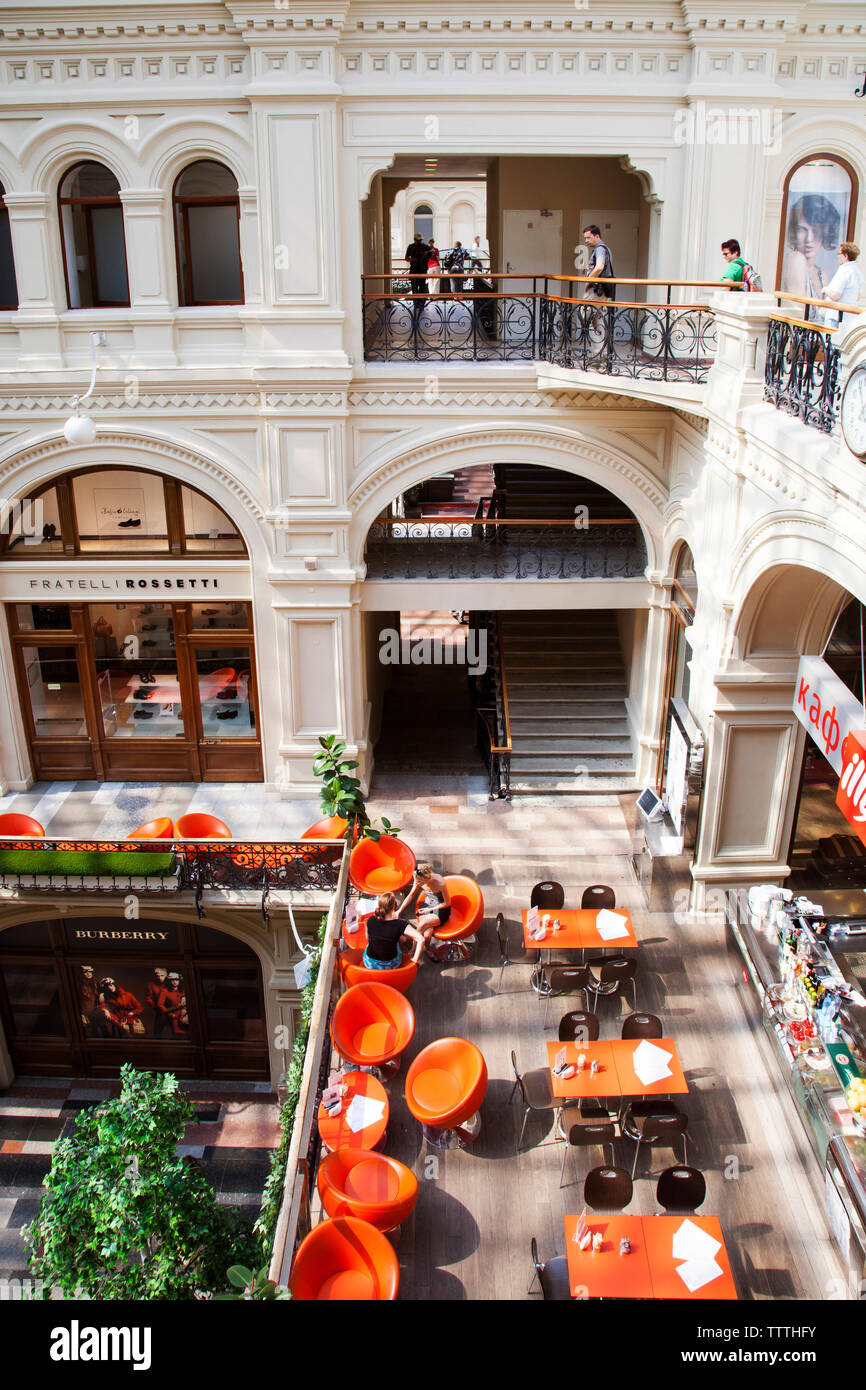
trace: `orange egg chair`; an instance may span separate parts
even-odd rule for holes
[[[343,839],[348,826],[348,820],[337,816],[331,816],[318,821],[303,832],[301,839]]]
[[[484,904],[481,888],[473,879],[463,875],[446,875],[444,880],[448,887],[451,900],[451,914],[447,922],[435,930],[434,939],[437,945],[431,945],[431,953],[441,960],[452,960],[467,959],[470,953],[467,939],[475,935],[484,917]]]
[[[295,1254],[289,1284],[293,1299],[304,1301],[394,1301],[399,1287],[399,1265],[395,1250],[385,1235],[366,1221],[347,1216],[324,1220],[306,1236]]]
[[[410,847],[396,837],[383,835],[376,841],[364,837],[352,849],[349,862],[349,876],[355,887],[365,894],[373,896],[388,892],[396,892],[409,884],[416,866],[416,858]]]
[[[140,826],[126,837],[130,840],[149,839],[174,839],[174,825],[171,817],[162,817],[150,821]]]
[[[387,984],[366,982],[354,985],[338,1000],[331,1019],[331,1035],[334,1046],[341,1057],[361,1067],[380,1067],[392,1073],[399,1069],[401,1055],[413,1037],[415,1026],[414,1011],[405,996]]]
[[[413,1172],[398,1160],[381,1154],[348,1148],[342,1148],[322,1158],[317,1175],[317,1185],[324,1209],[331,1217],[352,1216],[368,1222],[382,1232],[394,1230],[408,1217],[415,1205],[418,1194],[418,1182]]]
[[[450,1146],[452,1133],[459,1142],[468,1143],[476,1138],[480,1128],[478,1112],[487,1089],[487,1068],[483,1055],[473,1043],[459,1038],[450,1037],[437,1040],[421,1051],[411,1064],[406,1077],[405,1098],[409,1110],[421,1124],[426,1138],[437,1146]]]
[[[341,952],[339,959],[341,976],[345,984],[349,987],[366,982],[386,984],[404,994],[418,973],[418,966],[409,955],[404,955],[401,966],[390,970],[373,970],[363,966],[363,949],[353,947]]]
[[[216,817],[205,813],[188,813],[180,818],[175,824],[175,838],[179,840],[198,840],[221,839],[232,840],[232,833],[228,826]]]
[[[0,816],[0,836],[20,838],[45,838],[45,831],[41,824],[32,817],[17,813],[5,813]]]

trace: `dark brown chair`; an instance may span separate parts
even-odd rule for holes
[[[592,885],[584,889],[581,900],[581,908],[598,910],[605,909],[613,910],[616,906],[616,899],[614,890],[610,887],[605,885]]]
[[[541,991],[546,997],[543,1026],[547,1027],[551,996],[577,994],[585,994],[590,979],[589,968],[584,965],[576,966],[557,964],[553,964],[543,967],[541,973]]]
[[[495,925],[499,948],[501,970],[497,987],[497,993],[501,989],[501,985],[505,966],[516,964],[537,964],[540,953],[539,951],[525,951],[522,957],[516,958],[510,955],[503,914],[501,912],[496,915]]]
[[[584,1203],[595,1210],[622,1210],[630,1203],[633,1193],[632,1179],[625,1170],[614,1167],[609,1168],[599,1167],[590,1170],[586,1177],[584,1185]]]
[[[598,1040],[600,1029],[598,1017],[595,1013],[584,1011],[572,1011],[562,1016],[559,1025],[558,1038],[560,1042],[569,1041],[592,1042]]]
[[[595,1145],[601,1146],[603,1150],[606,1145],[611,1144],[611,1163],[614,1157],[613,1147],[616,1136],[615,1126],[607,1112],[595,1107],[588,1111],[580,1107],[570,1106],[562,1114],[560,1125],[566,1140],[560,1177],[560,1188],[562,1188],[565,1166],[571,1149],[591,1147]]]
[[[622,1137],[632,1139],[636,1144],[632,1174],[634,1178],[641,1144],[669,1146],[675,1149],[677,1139],[681,1137],[683,1144],[683,1165],[687,1165],[687,1148],[686,1133],[688,1126],[688,1117],[671,1102],[648,1100],[635,1102],[628,1106],[620,1121]]]
[[[551,1077],[549,1068],[540,1068],[521,1074],[518,1069],[515,1051],[511,1050],[511,1059],[515,1080],[509,1100],[513,1099],[515,1091],[519,1089],[524,1105],[524,1115],[517,1147],[519,1151],[523,1139],[527,1118],[531,1112],[550,1112],[559,1108],[562,1103],[553,1096]]]
[[[622,1039],[658,1039],[664,1036],[663,1025],[658,1017],[650,1014],[638,1013],[632,1013],[623,1020],[621,1035]]]
[[[595,998],[596,1004],[600,996],[608,997],[616,995],[631,980],[634,1006],[636,1009],[636,987],[634,981],[637,963],[634,958],[612,957],[608,959],[590,962],[590,977],[586,988]]]
[[[554,1257],[543,1263],[539,1262],[537,1242],[534,1236],[531,1240],[531,1257],[534,1269],[534,1275],[527,1292],[531,1293],[536,1277],[539,1283],[544,1300],[571,1300],[567,1260],[564,1256]]]
[[[530,897],[530,906],[536,906],[542,909],[549,909],[558,910],[564,906],[565,897],[564,888],[560,883],[553,881],[542,881],[533,886]]]
[[[687,1166],[673,1166],[662,1171],[657,1182],[656,1195],[657,1202],[666,1212],[681,1213],[694,1212],[704,1201],[706,1194],[706,1183],[703,1175],[698,1169]]]

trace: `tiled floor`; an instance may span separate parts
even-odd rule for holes
[[[118,1082],[23,1077],[0,1095],[0,1279],[27,1278],[27,1257],[20,1229],[35,1217],[41,1196],[41,1183],[50,1166],[55,1140],[70,1132],[77,1113],[120,1091]],[[270,1151],[280,1141],[276,1101],[266,1084],[185,1082],[179,1084],[197,1110],[197,1121],[188,1123],[179,1152],[199,1160],[221,1203],[255,1216],[270,1165]]]

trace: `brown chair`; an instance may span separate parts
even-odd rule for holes
[[[577,993],[585,994],[589,980],[589,969],[586,965],[576,966],[553,964],[542,968],[540,992],[546,996],[543,1026],[547,1027],[551,996]]]
[[[536,906],[542,909],[560,910],[564,905],[565,897],[564,888],[560,883],[553,881],[542,881],[533,886],[530,897],[530,906]]]
[[[508,1101],[512,1101],[515,1091],[519,1089],[524,1105],[524,1115],[517,1147],[519,1151],[523,1139],[527,1118],[531,1112],[552,1112],[560,1107],[561,1102],[553,1096],[551,1077],[549,1068],[540,1068],[521,1074],[518,1069],[516,1055],[512,1049],[511,1058],[515,1081]]]
[[[687,1148],[686,1133],[688,1126],[688,1116],[682,1112],[671,1102],[647,1100],[634,1102],[628,1106],[620,1121],[621,1135],[635,1142],[635,1149],[632,1178],[635,1174],[639,1151],[641,1144],[669,1146],[675,1149],[677,1139],[681,1137],[683,1144],[683,1165],[687,1165]]]
[[[605,960],[599,960],[589,963],[590,975],[587,990],[594,995],[596,1004],[600,996],[610,997],[618,994],[628,982],[632,982],[634,1006],[636,1009],[636,987],[634,981],[637,963],[633,958],[613,957]]]
[[[497,993],[501,988],[502,979],[506,966],[516,964],[537,964],[540,952],[531,950],[525,951],[523,957],[515,958],[510,955],[503,914],[501,912],[496,915],[495,926],[499,946],[500,962],[500,974],[497,989]]]
[[[596,1108],[585,1110],[579,1107],[570,1106],[563,1112],[560,1124],[566,1140],[560,1177],[560,1188],[562,1188],[565,1168],[570,1150],[576,1148],[586,1148],[597,1145],[603,1148],[609,1143],[611,1147],[611,1163],[614,1157],[613,1147],[616,1136],[615,1126],[607,1112]]]
[[[536,1277],[539,1283],[544,1300],[571,1300],[567,1260],[564,1256],[554,1257],[543,1263],[539,1261],[536,1237],[531,1240],[531,1257],[534,1269],[534,1274],[527,1292],[531,1293]]]
[[[615,1167],[608,1168],[600,1167],[589,1170],[584,1185],[584,1203],[595,1210],[621,1211],[628,1205],[633,1195],[633,1181],[625,1170]]]
[[[614,890],[607,885],[592,885],[584,889],[581,900],[581,908],[598,910],[605,909],[613,910],[616,906],[616,899]]]
[[[706,1183],[703,1175],[698,1169],[687,1166],[674,1166],[663,1170],[658,1179],[656,1191],[656,1201],[666,1212],[681,1213],[694,1212],[704,1201],[706,1194]]]
[[[600,1029],[598,1017],[595,1013],[584,1011],[572,1011],[562,1016],[559,1025],[558,1038],[560,1042],[568,1041],[593,1042],[598,1040]]]
[[[621,1035],[622,1039],[658,1039],[664,1036],[663,1025],[658,1017],[650,1014],[638,1013],[632,1013],[623,1020]]]

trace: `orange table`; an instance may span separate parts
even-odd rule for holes
[[[378,1080],[367,1072],[351,1071],[343,1075],[343,1080],[349,1089],[343,1099],[340,1114],[334,1117],[329,1116],[323,1105],[319,1105],[317,1119],[320,1137],[326,1149],[333,1153],[339,1148],[362,1149],[374,1149],[385,1133],[389,1116],[389,1105],[386,1091]],[[346,1121],[346,1113],[354,1095],[361,1095],[384,1101],[385,1107],[382,1118],[354,1133]]]
[[[565,1216],[566,1249],[571,1293],[575,1297],[647,1298],[701,1300],[737,1300],[737,1295],[718,1218],[689,1215],[638,1216],[587,1214],[586,1223],[591,1232],[599,1231],[603,1238],[602,1249],[596,1253],[580,1250],[574,1239],[579,1217]],[[714,1258],[723,1272],[692,1293],[676,1269],[684,1262],[674,1258],[672,1247],[674,1234],[687,1219],[722,1243]],[[628,1237],[632,1250],[626,1255],[619,1255],[619,1241],[624,1236]]]
[[[535,940],[529,937],[526,925],[528,910],[524,909],[522,915],[524,938],[524,945],[530,949],[551,950],[601,949],[616,951],[636,948],[638,944],[630,914],[616,910],[618,914],[626,919],[627,935],[606,942],[600,935],[596,926],[599,910],[581,909],[539,910],[540,920],[549,913],[551,920],[543,940]],[[555,932],[551,930],[553,920],[559,920],[562,929]]]
[[[342,925],[342,936],[345,943],[350,947],[354,947],[363,951],[368,946],[367,923],[373,912],[358,916],[358,929],[353,933],[348,933],[346,929],[346,921],[344,917]]]
[[[648,1085],[641,1081],[634,1069],[633,1058],[641,1040],[615,1040],[608,1042],[582,1043],[562,1043],[548,1042],[547,1047],[554,1096],[563,1098],[614,1096],[622,1097],[684,1094],[688,1093],[688,1085],[682,1069],[674,1042],[668,1038],[650,1040],[672,1056],[668,1064],[672,1074]],[[562,1048],[566,1049],[566,1062],[576,1064],[580,1052],[587,1057],[586,1070],[565,1081],[553,1073],[554,1062]],[[590,1071],[592,1059],[597,1058],[601,1069],[593,1076]]]

